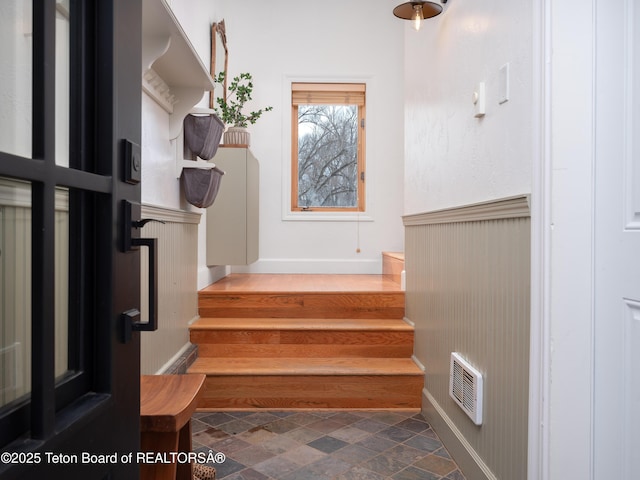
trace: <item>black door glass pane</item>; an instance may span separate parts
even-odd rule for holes
[[[27,158],[31,158],[32,132],[32,73],[33,42],[32,0],[1,0],[0,6],[0,151]]]
[[[0,178],[0,408],[15,404],[28,396],[31,386],[31,235],[32,228],[31,187],[30,183]]]

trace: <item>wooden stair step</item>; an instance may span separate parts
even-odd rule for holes
[[[198,358],[187,372],[206,374],[206,379],[198,406],[200,410],[248,409],[345,408],[420,408],[424,374],[412,360],[414,328],[403,320],[405,295],[400,286],[388,275],[232,274],[199,291],[198,300],[200,319],[190,327],[191,342],[198,345]]]
[[[201,317],[245,317],[296,318],[371,318],[375,319],[400,318],[404,317],[404,292],[244,292],[232,292],[202,289],[199,293],[199,313]]]
[[[302,375],[260,375],[256,376],[208,375],[198,405],[198,411],[260,409],[417,409],[421,407],[422,376],[412,375],[335,375],[316,376]]]
[[[206,380],[198,405],[199,410],[247,409],[264,408],[278,409],[305,408],[420,408],[423,373],[411,359],[304,358],[237,358],[233,359],[215,358],[200,358],[189,368],[189,373],[206,373]]]
[[[253,317],[249,318],[233,317],[231,318],[200,318],[190,326],[190,331],[203,330],[233,330],[237,329],[252,330],[337,330],[360,331],[413,331],[413,327],[402,319],[347,319],[317,318],[275,318]]]
[[[388,358],[403,357],[410,357],[413,350],[413,328],[403,320],[395,319],[299,319],[292,318],[280,319],[251,318],[209,318],[197,320],[190,328],[190,341],[199,346],[199,355],[203,357],[380,357]]]
[[[415,375],[422,378],[423,373],[411,358],[198,358],[189,369],[189,373],[200,373],[208,375],[231,375],[238,376],[247,375],[251,376],[266,375],[304,375],[317,376],[328,375],[332,376],[365,375]]]
[[[309,344],[236,344],[198,343],[198,355],[202,358],[233,358],[237,357],[254,358],[277,357],[290,358],[325,358],[332,355],[342,358],[401,358],[411,356],[413,348],[412,344],[404,345],[389,345]]]
[[[208,292],[218,291],[233,292],[320,292],[368,292],[399,291],[398,285],[384,276],[375,274],[254,274],[232,273],[201,290]]]
[[[290,322],[282,319],[270,323],[266,322],[253,322],[248,319],[235,323],[232,319],[224,319],[220,321],[213,319],[201,319],[190,328],[190,338],[193,343],[202,344],[268,344],[311,345],[315,344],[340,345],[413,345],[413,328],[400,319],[394,322],[387,321],[382,325],[370,325],[374,322],[368,321],[366,325],[359,325],[355,324],[343,325],[335,321],[329,321],[325,323],[305,324],[303,319],[296,319]]]

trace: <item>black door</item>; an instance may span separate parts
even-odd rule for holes
[[[121,313],[139,308],[139,254],[135,251],[123,252],[123,201],[140,202],[140,189],[136,172],[124,172],[137,162],[128,161],[140,142],[141,0],[1,0],[0,7],[0,478],[134,479],[139,475],[134,456],[139,447],[139,334],[135,332],[128,342],[123,341]]]

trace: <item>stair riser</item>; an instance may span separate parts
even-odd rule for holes
[[[401,273],[404,269],[404,254],[392,253],[387,252],[383,252],[383,275],[388,276],[394,281],[399,284],[401,283]]]
[[[314,345],[250,344],[217,344],[199,343],[198,348],[198,357],[205,357],[234,358],[239,357],[262,358],[285,357],[289,358],[334,357],[346,358],[350,357],[357,358],[406,358],[411,356],[413,352],[413,345],[344,345],[318,344]]]
[[[201,317],[225,318],[223,317],[299,318],[376,318],[380,319],[403,318],[404,314],[404,293],[379,293],[319,294],[315,293],[295,294],[215,294],[201,292],[199,299],[199,313]]]
[[[263,330],[245,331],[193,330],[190,335],[191,342],[199,344],[213,343],[226,344],[272,344],[311,345],[315,344],[340,345],[413,345],[413,332],[366,332],[332,331],[267,331]]]
[[[346,357],[399,358],[411,356],[413,348],[413,332],[375,332],[327,331],[231,331],[197,330],[191,332],[191,342],[199,345],[199,357],[263,357],[270,358],[279,356],[284,357]]]
[[[422,375],[370,376],[307,376],[207,376],[197,408],[203,410],[254,408],[276,409],[301,408],[419,408],[423,382]]]

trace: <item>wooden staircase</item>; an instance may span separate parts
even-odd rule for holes
[[[345,408],[419,408],[424,375],[411,358],[413,347],[413,328],[404,321],[404,293],[391,281],[382,276],[334,275],[231,275],[199,292],[200,319],[191,326],[191,342],[198,345],[199,357],[189,369],[189,373],[203,373],[207,376],[198,407],[202,410],[244,409]],[[350,291],[342,291],[334,282],[345,282],[352,287]],[[363,280],[375,283],[374,287],[357,283]]]

